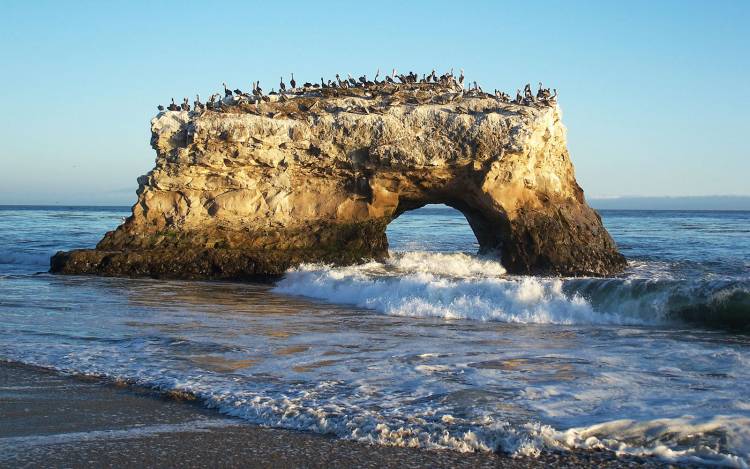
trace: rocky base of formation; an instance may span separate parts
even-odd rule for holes
[[[325,256],[309,256],[304,252],[285,252],[276,254],[263,251],[249,251],[217,248],[201,249],[190,248],[178,250],[160,249],[112,251],[96,250],[77,250],[58,253],[51,258],[51,272],[66,274],[95,274],[105,276],[120,276],[183,279],[251,280],[258,281],[281,276],[288,269],[303,262],[325,260]],[[329,261],[340,260],[332,256]]]
[[[288,233],[264,233],[262,243],[242,237],[238,240],[237,233],[213,233],[208,238],[204,232],[196,239],[188,239],[192,235],[167,231],[154,234],[152,240],[115,240],[123,231],[109,232],[96,249],[85,249],[56,253],[51,260],[51,271],[56,273],[182,279],[250,280],[259,281],[281,276],[287,270],[302,263],[322,263],[334,265],[350,265],[366,259],[380,259],[387,256],[387,241],[385,235],[384,220],[359,224],[326,226],[321,229],[310,229],[295,236]],[[306,243],[311,235],[318,244],[304,248],[300,247],[302,236]],[[118,242],[128,247],[118,250]]]
[[[388,256],[387,225],[402,213],[432,203],[443,203],[463,212],[484,252],[497,252],[510,273],[557,275],[607,275],[620,271],[626,264],[596,213],[586,203],[569,158],[559,108],[555,105],[525,105],[505,102],[485,94],[422,84],[383,85],[334,93],[323,90],[302,93],[292,98],[276,96],[250,104],[220,105],[209,110],[160,112],[152,121],[152,145],[158,154],[154,170],[139,178],[138,200],[125,223],[105,236],[95,249],[60,252],[51,259],[51,271],[60,273],[199,279],[255,279],[278,275],[303,262],[349,264]]]

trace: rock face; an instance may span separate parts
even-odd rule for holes
[[[176,278],[250,278],[280,274],[300,262],[350,263],[387,256],[386,226],[403,212],[433,203],[443,203],[464,213],[484,253],[497,253],[510,273],[566,275],[606,275],[622,270],[625,262],[595,211],[588,206],[576,181],[566,145],[566,131],[557,105],[526,106],[506,103],[483,94],[437,93],[414,87],[408,91],[388,90],[376,93],[356,89],[345,95],[322,92],[317,94],[254,104],[239,104],[203,112],[163,111],[152,120],[152,146],[157,151],[156,168],[139,178],[138,200],[129,219],[102,239],[95,249],[57,253],[51,260],[52,272]]]

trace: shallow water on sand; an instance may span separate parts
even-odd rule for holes
[[[606,279],[561,279],[507,276],[498,261],[475,257],[476,241],[460,213],[444,208],[427,208],[405,214],[389,227],[392,256],[387,262],[340,268],[306,264],[273,285],[48,276],[48,257],[57,250],[93,246],[103,233],[119,224],[128,209],[0,208],[0,359],[30,363],[69,372],[103,375],[161,388],[192,392],[223,412],[266,425],[310,430],[387,444],[491,450],[530,454],[549,448],[603,448],[630,454],[652,454],[665,459],[747,467],[750,451],[750,212],[653,212],[603,211],[603,220],[631,264],[626,274]]]

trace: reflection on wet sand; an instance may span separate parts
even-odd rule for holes
[[[296,365],[292,367],[293,371],[302,373],[303,372],[309,372],[315,370],[319,368],[326,367],[333,365],[341,361],[339,360],[322,360],[313,363]]]
[[[274,355],[289,355],[301,353],[307,351],[311,347],[305,346],[291,346],[285,347],[274,351]]]
[[[222,372],[232,372],[251,367],[258,363],[258,359],[249,358],[245,359],[238,359],[232,360],[221,356],[211,355],[199,355],[189,357],[189,360],[193,363],[209,371]]]
[[[569,358],[547,357],[531,357],[491,360],[468,364],[473,368],[491,370],[499,370],[524,374],[525,375],[519,378],[527,382],[539,382],[549,380],[570,381],[584,375],[577,370],[576,365],[584,367],[590,363],[584,360],[573,360]]]

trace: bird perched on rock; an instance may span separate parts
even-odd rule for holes
[[[524,98],[525,98],[529,100],[533,100],[533,93],[532,93],[530,84],[527,83],[524,88]]]
[[[392,84],[395,83],[396,71],[395,67],[393,70],[392,68],[392,73],[390,76],[386,76],[385,81]]]
[[[283,77],[280,77],[280,81],[279,88],[280,86],[280,91],[286,91],[286,86],[283,80]]]
[[[296,81],[295,81],[293,73],[291,73],[291,77],[290,84],[292,89],[295,89],[296,87]]]

